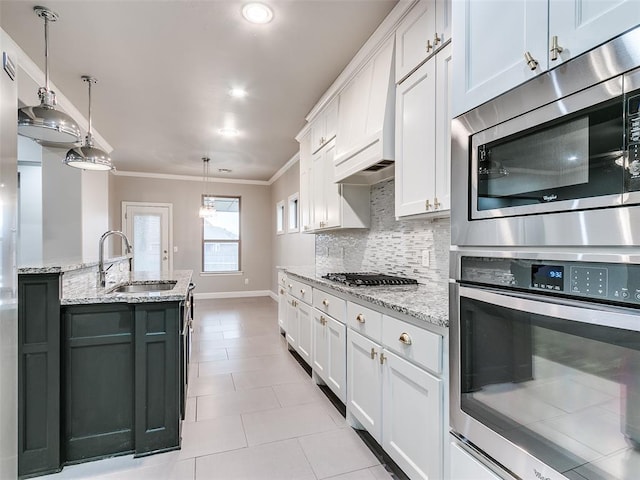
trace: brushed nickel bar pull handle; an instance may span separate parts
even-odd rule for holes
[[[434,197],[434,209],[439,209],[441,205],[442,204],[438,201],[437,197]]]
[[[427,199],[425,202],[425,210],[430,210],[431,208],[430,200]]]
[[[330,306],[329,305],[329,301],[327,299],[323,299],[322,304],[326,307]]]
[[[406,345],[411,345],[412,343],[411,337],[405,332],[404,332],[400,335],[399,340],[400,342]]]
[[[552,45],[550,50],[551,54],[551,60],[554,61],[558,60],[559,56],[560,53],[564,50],[563,47],[559,46],[558,41],[558,37],[554,35],[553,37],[552,35]]]
[[[382,366],[387,358],[382,352],[380,355],[380,363]]]
[[[433,47],[430,40],[427,40],[426,49],[427,52],[431,52],[431,51]]]
[[[539,65],[538,61],[533,58],[530,52],[526,51],[524,55],[526,60],[527,64],[532,71],[536,69]]]
[[[377,354],[377,352],[376,352],[374,347],[372,347],[370,353],[371,359],[375,359],[375,357]]]
[[[434,41],[433,44],[434,48],[442,41],[442,37],[439,37],[438,33],[436,32],[434,37]]]
[[[301,295],[305,295],[305,290],[304,289],[300,289],[300,291]]]
[[[283,289],[280,289],[280,294],[284,294],[285,293]]]
[[[356,320],[360,323],[363,324],[365,323],[365,319],[363,314],[361,313],[356,316]]]

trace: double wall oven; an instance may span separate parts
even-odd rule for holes
[[[537,480],[636,479],[640,466],[640,27],[452,121],[452,178],[461,180],[452,184],[452,243],[450,267],[450,316],[451,432],[455,442],[502,477]]]

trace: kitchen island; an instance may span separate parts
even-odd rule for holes
[[[143,455],[180,448],[180,424],[185,388],[188,345],[184,341],[191,314],[191,271],[151,272],[128,272],[128,258],[124,257],[106,263],[108,271],[106,286],[97,286],[97,269],[95,264],[73,263],[19,268],[19,476],[26,477],[59,471],[64,465],[123,454]],[[152,289],[128,293],[115,291],[126,285],[133,285],[135,290]]]

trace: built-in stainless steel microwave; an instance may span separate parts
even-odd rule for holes
[[[640,27],[618,38],[455,119],[452,126],[452,245],[479,246],[484,245],[631,246],[640,243],[640,196],[640,42]]]

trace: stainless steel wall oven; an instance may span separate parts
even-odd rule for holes
[[[478,448],[508,472],[522,479],[637,479],[640,456],[640,254],[626,259],[614,254],[585,254],[489,251],[453,252],[452,271],[455,281],[450,288],[451,427],[457,438]]]

